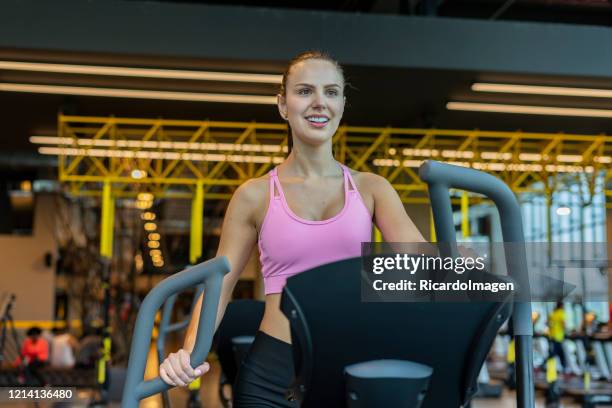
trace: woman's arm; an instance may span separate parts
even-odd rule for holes
[[[216,256],[227,256],[230,266],[230,270],[223,281],[217,315],[215,330],[219,325],[238,279],[248,260],[257,240],[257,233],[255,221],[255,208],[261,203],[262,195],[258,190],[254,180],[250,180],[239,187],[231,198],[224,218],[218,250]],[[174,385],[185,386],[202,374],[208,371],[209,365],[205,363],[193,369],[190,364],[190,354],[194,348],[204,293],[197,301],[186,333],[183,349],[169,355],[160,366],[160,375],[165,382]]]
[[[371,189],[374,200],[374,221],[386,242],[404,242],[408,243],[417,242],[427,242],[408,215],[396,191],[384,177],[375,174],[369,173],[367,182]]]
[[[215,330],[219,325],[236,284],[254,248],[257,238],[257,231],[255,226],[253,210],[257,203],[258,196],[253,189],[252,182],[246,182],[237,189],[229,203],[223,222],[219,245],[216,256],[227,256],[230,266],[230,272],[224,277],[216,320]],[[191,352],[195,344],[195,339],[200,316],[201,304],[204,298],[202,293],[196,304],[185,336],[184,349]]]
[[[409,250],[432,255],[438,255],[438,248],[427,243],[425,239],[416,226],[407,214],[398,194],[387,180],[383,177],[368,172],[373,190],[374,202],[374,213],[375,223],[381,232],[385,241],[389,243],[425,243],[425,245],[409,245],[407,249],[405,246],[399,245],[398,251]],[[459,254],[463,257],[468,257],[475,258],[479,256],[473,249],[458,245]]]

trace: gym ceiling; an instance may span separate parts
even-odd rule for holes
[[[470,87],[477,82],[612,89],[612,30],[612,2],[601,0],[500,0],[422,1],[415,0],[271,1],[94,1],[62,0],[53,2],[29,0],[4,0],[0,6],[0,61],[10,61],[191,70],[279,74],[290,57],[304,49],[324,49],[343,62],[350,86],[347,90],[348,104],[344,120],[349,125],[461,129],[514,130],[591,134],[612,133],[612,118],[574,117],[451,111],[445,108],[449,101],[603,109],[612,109],[612,98],[474,92]],[[58,111],[75,115],[270,122],[280,122],[275,106],[269,105],[129,99],[13,92],[0,92],[2,128],[0,166],[41,166],[50,161],[36,154],[36,147],[27,140],[31,135],[56,135]],[[215,93],[275,95],[277,85],[55,73],[0,69],[0,83],[15,83]]]

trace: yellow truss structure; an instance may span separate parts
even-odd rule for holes
[[[69,185],[69,192],[76,195],[102,195],[104,184],[112,186],[112,197],[129,197],[143,191],[151,192],[157,197],[193,198],[199,184],[206,199],[229,199],[235,188],[250,178],[261,176],[287,156],[285,124],[98,117],[65,116],[59,115],[59,179]],[[396,189],[404,203],[427,203],[425,184],[418,177],[418,164],[429,158],[485,170],[501,178],[516,192],[551,193],[556,187],[559,179],[580,174],[588,179],[593,193],[595,176],[605,171],[605,181],[611,180],[612,136],[465,130],[380,128],[341,126],[332,140],[337,159],[355,170],[373,172],[385,177]],[[143,178],[133,178],[134,169],[145,173]]]

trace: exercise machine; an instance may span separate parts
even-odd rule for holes
[[[296,372],[293,394],[303,407],[354,407],[383,398],[390,407],[457,407],[467,405],[477,391],[477,381],[483,362],[499,328],[510,315],[513,320],[513,332],[516,350],[517,407],[534,408],[534,392],[532,370],[532,327],[530,302],[506,297],[495,302],[417,303],[361,302],[361,257],[321,266],[290,278],[283,292],[280,308],[290,320]],[[139,400],[171,388],[159,378],[143,382],[144,372],[155,312],[171,294],[203,282],[206,289],[194,351],[191,356],[191,366],[201,365],[210,349],[223,276],[230,269],[227,260],[222,257],[202,263],[165,280],[151,291],[142,304],[136,324],[122,406],[126,408],[137,408]],[[484,194],[492,199],[500,212],[504,241],[521,244],[524,240],[519,206],[511,190],[497,178],[482,172],[428,160],[419,171],[421,178],[428,183],[438,241],[455,244],[455,235],[449,192],[450,187]],[[524,290],[529,287],[524,250],[506,257],[507,268],[512,279]]]
[[[296,373],[293,395],[303,407],[327,407],[360,406],[359,401],[368,402],[380,395],[382,384],[392,379],[403,384],[402,389],[413,392],[385,393],[387,407],[453,407],[466,406],[477,391],[477,381],[480,370],[498,330],[512,311],[516,355],[517,407],[534,408],[534,391],[532,369],[532,327],[530,303],[506,298],[496,302],[406,303],[365,302],[361,300],[361,258],[356,258],[321,266],[288,279],[281,302],[281,309],[290,321]],[[453,245],[456,241],[449,190],[455,188],[476,192],[489,197],[499,209],[504,242],[524,243],[520,210],[513,192],[500,180],[486,173],[428,160],[419,170],[420,177],[428,184],[438,242],[451,244],[449,250],[457,254]],[[524,290],[529,287],[524,249],[517,245],[510,256],[505,257],[510,277]],[[368,366],[368,378],[361,377],[360,389],[345,389],[360,374],[349,369],[357,363]],[[411,362],[433,368],[429,381],[423,381],[423,368],[405,363]]]

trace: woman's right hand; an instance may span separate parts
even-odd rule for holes
[[[159,368],[160,375],[163,381],[170,385],[177,386],[186,386],[205,373],[209,371],[210,367],[209,363],[205,362],[198,367],[192,368],[190,362],[190,352],[189,352],[181,348],[178,352],[170,354],[162,363]]]

